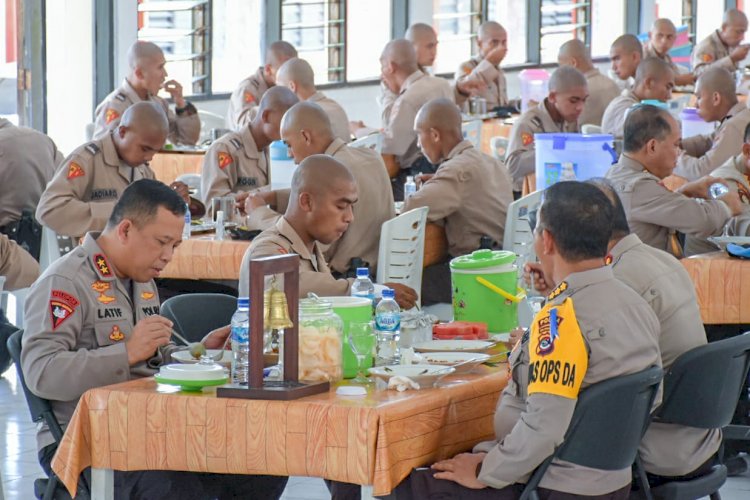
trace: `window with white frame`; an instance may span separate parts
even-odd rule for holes
[[[475,52],[476,31],[481,21],[481,11],[482,6],[480,0],[433,0],[433,25],[437,33],[439,43],[435,65],[435,73],[453,73],[461,63],[469,59]]]
[[[527,46],[526,42],[528,34],[527,22],[528,16],[528,2],[525,0],[489,0],[487,6],[487,20],[495,21],[499,23],[506,29],[508,36],[508,52],[502,64],[507,65],[522,64],[528,61]]]

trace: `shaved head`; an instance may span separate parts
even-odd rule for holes
[[[478,40],[482,41],[492,37],[494,35],[500,33],[505,33],[506,30],[498,23],[494,21],[486,21],[480,25],[477,32],[477,36]]]
[[[261,99],[257,116],[259,117],[267,110],[279,112],[283,114],[290,108],[299,101],[296,95],[287,88],[282,86],[274,86],[264,93]]]
[[[558,54],[558,63],[561,65],[571,65],[583,71],[589,70],[593,65],[590,56],[589,51],[583,43],[579,39],[574,39],[568,41],[561,45]]]
[[[565,93],[576,88],[587,88],[587,82],[585,76],[578,70],[570,66],[561,66],[554,71],[549,79],[548,86],[549,92],[561,93]]]
[[[741,25],[748,26],[748,21],[746,15],[741,11],[737,9],[730,9],[725,12],[723,18],[723,24],[728,25]]]
[[[167,135],[169,131],[169,125],[167,117],[164,111],[158,104],[148,101],[142,101],[132,105],[125,110],[120,122],[120,126],[134,129],[139,133],[148,135],[155,134]]]
[[[626,53],[638,53],[642,58],[643,52],[642,45],[640,41],[634,35],[630,34],[625,34],[617,38],[612,44],[611,48],[612,50],[619,49]]]
[[[734,76],[724,69],[713,67],[703,72],[699,78],[696,85],[696,92],[704,91],[710,93],[717,93],[730,102],[736,102],[736,88]]]
[[[387,43],[381,55],[381,61],[393,64],[398,69],[405,73],[410,74],[418,70],[416,52],[411,42],[405,39],[396,39]]]
[[[276,77],[277,83],[281,85],[288,86],[289,83],[294,82],[299,87],[309,90],[314,90],[315,86],[314,79],[314,71],[308,62],[303,59],[293,57],[281,65],[277,72]]]
[[[651,32],[665,32],[669,31],[675,33],[676,33],[676,27],[670,19],[666,18],[659,18],[654,21],[651,28]]]
[[[444,133],[452,133],[460,137],[462,136],[461,124],[462,120],[460,110],[453,101],[445,98],[437,98],[426,103],[419,111],[415,120],[415,128],[420,129],[426,129],[433,128],[439,130]]]
[[[142,41],[137,41],[132,44],[127,53],[128,64],[131,71],[141,67],[143,65],[144,61],[159,57],[163,58],[164,57],[162,49],[152,42]]]
[[[320,106],[312,102],[304,101],[294,105],[284,114],[281,124],[281,132],[283,137],[290,133],[306,130],[316,135],[326,136],[330,139],[329,143],[333,141],[334,137],[330,120],[328,116]]]
[[[662,59],[655,57],[650,57],[641,61],[637,68],[636,72],[635,81],[636,85],[644,83],[646,79],[651,79],[660,80],[664,78],[673,71],[670,65]]]
[[[343,164],[329,155],[317,154],[310,156],[301,162],[292,177],[291,188],[290,207],[298,202],[300,194],[304,192],[317,196],[324,195],[338,187],[342,182],[356,185],[356,181],[348,168]]]
[[[266,53],[266,63],[277,69],[286,61],[290,59],[298,56],[297,50],[289,43],[285,41],[276,41],[269,46]]]
[[[423,39],[427,38],[431,39],[436,37],[435,31],[433,27],[427,24],[423,23],[415,23],[409,26],[404,36],[405,39],[413,43]]]

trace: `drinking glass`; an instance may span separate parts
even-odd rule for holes
[[[216,215],[218,211],[224,211],[224,222],[234,222],[235,216],[235,210],[236,202],[234,196],[224,196],[222,197],[216,197],[212,198],[211,209],[212,207],[212,221],[216,223]]]
[[[348,341],[351,348],[357,360],[357,376],[351,381],[355,383],[366,384],[372,382],[364,373],[364,361],[367,355],[372,353],[374,349],[376,340],[372,322],[351,322],[349,326]]]

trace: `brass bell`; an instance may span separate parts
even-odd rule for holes
[[[285,293],[275,289],[270,290],[270,301],[269,316],[266,324],[266,328],[279,329],[290,328],[293,324],[290,319],[287,301]]]
[[[263,313],[263,321],[264,325],[268,325],[270,317],[270,300],[271,290],[264,290]],[[268,326],[265,327],[268,328]]]

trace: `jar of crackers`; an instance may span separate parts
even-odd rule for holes
[[[334,382],[343,379],[342,358],[343,334],[343,321],[333,310],[332,302],[321,299],[302,299],[299,305],[299,379],[303,381],[316,382]]]

